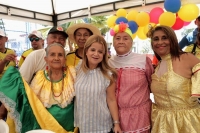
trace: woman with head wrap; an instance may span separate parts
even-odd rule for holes
[[[116,51],[116,55],[111,57],[108,63],[118,71],[118,75],[116,91],[117,100],[119,109],[120,125],[123,132],[132,133],[136,132],[149,133],[150,131],[150,121],[151,105],[152,103],[150,99],[150,88],[149,88],[151,81],[151,75],[153,72],[153,68],[151,60],[145,55],[134,53],[132,52],[133,40],[133,34],[129,27],[132,26],[122,22],[117,25],[118,29],[114,29],[113,40],[113,45]]]

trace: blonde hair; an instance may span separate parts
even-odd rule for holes
[[[100,69],[103,75],[114,83],[117,78],[117,75],[116,70],[108,65],[108,51],[107,44],[105,40],[102,36],[98,35],[93,35],[89,37],[86,42],[84,46],[83,57],[83,59],[81,67],[84,72],[87,72],[89,70],[88,61],[86,54],[86,53],[93,43],[97,42],[98,43],[102,44],[104,49],[103,54],[103,59],[98,65],[98,66]],[[110,76],[108,72],[110,71],[112,74],[112,76]]]

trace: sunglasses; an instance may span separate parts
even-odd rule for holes
[[[41,39],[37,37],[35,38],[31,38],[29,39],[32,43],[35,39],[35,41],[39,41]]]

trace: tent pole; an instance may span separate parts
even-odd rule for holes
[[[53,22],[53,26],[57,26],[57,14],[55,14],[54,0],[51,0],[52,6],[52,11],[53,13],[52,18]]]
[[[54,14],[52,17],[53,22],[53,26],[57,26],[57,15]]]

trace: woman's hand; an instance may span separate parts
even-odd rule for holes
[[[121,129],[119,125],[120,124],[114,124],[114,130],[113,128],[114,132],[115,133],[122,133]]]

